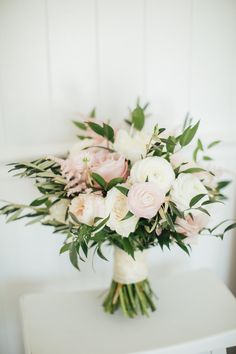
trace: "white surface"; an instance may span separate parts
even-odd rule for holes
[[[236,142],[235,138],[236,122],[236,34],[236,0],[31,0],[0,0],[0,160],[5,162],[34,157],[47,153],[62,152],[74,138],[75,131],[69,121],[78,117],[78,112],[88,112],[95,105],[103,116],[117,122],[126,115],[126,105],[132,105],[138,95],[151,103],[150,111],[154,113],[153,123],[170,126],[181,123],[186,111],[190,110],[196,119],[202,119],[202,132],[207,141],[220,138],[226,139],[226,144],[216,149],[217,161],[236,175]],[[4,218],[0,218],[0,354],[23,354],[17,304],[20,295],[25,292],[40,291],[47,289],[88,289],[94,286],[106,286],[111,276],[112,265],[99,260],[95,261],[95,273],[90,264],[83,265],[81,274],[73,269],[66,254],[59,257],[58,253],[63,240],[62,236],[52,234],[52,230],[36,225],[26,228],[20,223],[5,225]],[[169,274],[178,270],[202,267],[212,267],[225,283],[236,290],[236,238],[232,237],[233,232],[223,240],[202,239],[194,248],[190,258],[177,248],[162,253],[160,249],[152,249],[150,259],[159,274]],[[0,199],[29,202],[36,195],[30,181],[7,177],[6,169],[0,168]],[[235,186],[231,185],[226,191],[230,199],[225,209],[218,208],[212,223],[216,223],[223,218],[235,218]]]
[[[236,300],[226,287],[216,277],[213,273],[205,270],[189,272],[174,277],[164,278],[153,281],[154,288],[159,298],[157,311],[147,318],[141,316],[134,319],[124,318],[120,313],[109,315],[102,312],[101,304],[100,291],[70,292],[25,295],[21,301],[23,323],[26,354],[49,354],[53,353],[62,354],[75,354],[79,353],[88,354],[126,354],[130,353],[175,354],[193,354],[236,345]]]

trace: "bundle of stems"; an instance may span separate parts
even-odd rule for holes
[[[104,311],[108,313],[112,314],[120,308],[125,316],[130,318],[134,318],[138,314],[149,316],[150,309],[152,312],[156,310],[154,299],[156,296],[152,290],[148,278],[140,282],[129,284],[122,284],[112,280],[111,286],[105,299],[103,303]]]

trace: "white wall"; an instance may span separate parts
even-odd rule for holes
[[[44,0],[0,0],[0,197],[11,201],[30,201],[35,193],[30,182],[8,177],[4,164],[9,161],[36,156],[49,152],[62,152],[74,138],[74,130],[69,120],[78,117],[78,112],[88,112],[96,104],[100,116],[120,121],[125,115],[127,106],[133,104],[137,96],[150,102],[155,121],[168,126],[181,123],[187,111],[191,111],[194,117],[202,121],[201,133],[207,141],[218,138],[225,141],[215,152],[220,164],[230,170],[234,180],[236,171],[235,155],[236,151],[236,0]],[[83,267],[82,273],[76,272],[70,265],[66,255],[57,256],[63,237],[52,234],[50,229],[38,226],[24,227],[23,223],[7,224],[0,218],[0,354],[22,354],[18,309],[18,298],[23,292],[42,291],[58,288],[84,288],[107,285],[111,275],[111,264],[95,260],[96,274],[89,263]],[[204,239],[195,247],[191,259],[177,249],[172,252],[152,250],[151,260],[155,265],[157,274],[165,274],[171,271],[205,266],[213,268],[232,289],[236,290],[235,271],[236,240],[230,234],[224,241]],[[235,184],[228,189],[230,200],[224,210],[217,210],[214,221],[235,216]]]

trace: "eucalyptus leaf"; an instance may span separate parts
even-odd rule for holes
[[[145,122],[145,117],[143,109],[139,106],[138,106],[133,110],[132,115],[132,122],[134,126],[137,130],[142,130],[143,127]]]

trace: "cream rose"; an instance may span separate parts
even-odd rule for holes
[[[69,206],[69,200],[65,199],[61,199],[61,200],[57,202],[50,207],[49,212],[50,214],[46,217],[45,222],[48,221],[56,221],[61,223],[65,223],[66,221],[65,219],[68,206]]]
[[[134,232],[138,221],[138,219],[135,215],[125,220],[121,220],[125,217],[129,210],[128,203],[128,198],[116,188],[112,188],[107,194],[105,203],[106,205],[106,216],[110,215],[107,225],[110,229],[116,231],[120,235],[124,237],[128,237],[131,232]]]
[[[141,159],[141,157],[146,155],[146,147],[151,137],[143,132],[135,132],[133,136],[126,131],[122,129],[120,129],[117,133],[115,139],[114,146],[115,150],[125,157],[128,161],[129,160],[133,163],[140,159]]]
[[[203,201],[208,200],[208,195],[207,197],[208,192],[207,190],[201,181],[195,176],[189,173],[181,173],[174,182],[172,188],[170,192],[170,197],[171,201],[173,201],[180,210],[183,211],[189,208],[189,204],[192,198],[200,194],[206,194],[206,197],[203,197],[198,203],[193,206],[195,207],[199,207]]]
[[[175,175],[173,170],[169,162],[163,158],[154,156],[152,157],[148,157],[142,160],[136,162],[131,169],[130,175],[132,183],[139,182],[146,182],[146,181],[155,183],[159,189],[161,189],[165,194],[169,191],[175,179]]]
[[[75,215],[79,222],[92,226],[94,223],[94,219],[97,217],[105,218],[105,202],[103,197],[99,195],[94,194],[90,193],[92,194],[81,194],[73,199],[72,200],[69,209],[70,212]]]

